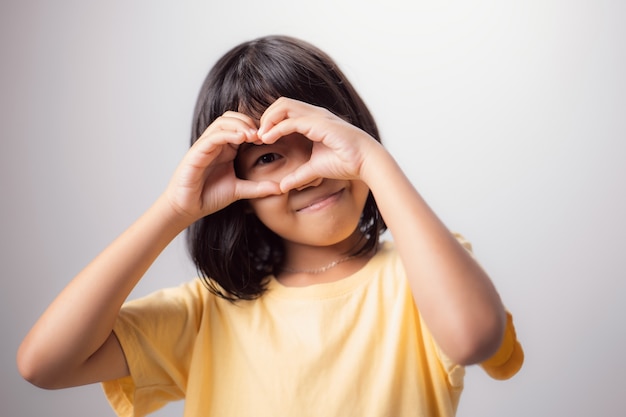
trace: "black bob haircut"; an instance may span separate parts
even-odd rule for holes
[[[258,120],[266,108],[278,98],[283,96],[325,108],[366,132],[380,142],[379,132],[371,113],[348,80],[329,56],[315,46],[295,38],[284,36],[267,36],[243,43],[233,48],[220,58],[208,74],[201,87],[194,111],[191,144],[195,142],[212,122],[227,111],[238,111]],[[257,298],[265,291],[268,275],[278,271],[283,262],[284,250],[282,239],[262,224],[255,215],[246,209],[246,201],[240,199],[221,210],[197,221],[189,227],[187,236],[190,255],[207,288],[216,295],[232,301]],[[373,197],[370,192],[358,225],[363,237],[351,253],[357,255],[377,249],[380,234],[387,229]]]

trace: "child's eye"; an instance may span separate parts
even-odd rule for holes
[[[256,159],[255,165],[263,165],[271,163],[281,158],[280,154],[274,153],[269,153],[261,155],[257,160]]]

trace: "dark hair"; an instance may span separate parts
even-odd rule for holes
[[[210,71],[201,88],[194,112],[191,143],[195,142],[212,122],[227,111],[238,111],[258,120],[266,108],[281,96],[287,97],[325,108],[366,132],[380,142],[379,133],[372,115],[348,80],[329,56],[309,43],[286,36],[268,36],[240,44],[221,57]],[[256,298],[264,292],[267,275],[276,272],[283,262],[284,250],[282,239],[266,227],[247,209],[246,202],[240,200],[215,213],[198,220],[188,229],[188,245],[192,259],[209,290],[222,297],[231,300]],[[370,192],[358,226],[363,233],[363,238],[354,250],[355,255],[374,250],[379,245],[379,236],[386,228],[375,201]]]

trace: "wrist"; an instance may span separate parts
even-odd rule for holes
[[[392,167],[397,166],[394,159],[384,146],[380,143],[374,140],[373,141],[363,154],[363,161],[361,165],[359,175],[361,180],[367,184],[371,188],[378,182],[384,179],[382,173],[387,171]]]
[[[162,194],[153,204],[148,211],[151,216],[156,220],[161,223],[164,228],[171,234],[177,235],[184,230],[197,219],[188,214],[176,207],[170,200],[166,194]]]

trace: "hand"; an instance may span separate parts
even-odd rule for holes
[[[245,142],[260,144],[254,121],[246,115],[229,111],[214,121],[188,151],[179,165],[166,191],[167,200],[176,213],[187,218],[192,222],[202,217],[217,211],[240,199],[258,198],[281,193],[278,184],[268,181],[258,182],[237,178],[235,174],[234,161],[239,145]]]
[[[347,179],[351,180],[361,179],[365,158],[372,146],[381,146],[378,142],[365,132],[340,118],[326,109],[288,98],[280,98],[269,106],[261,117],[258,135],[262,143],[270,144],[285,136],[294,133],[299,133],[313,142],[312,152],[310,160],[282,179],[280,183],[280,190],[284,192],[309,184],[320,178]]]

